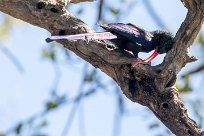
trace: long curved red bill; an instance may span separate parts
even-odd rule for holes
[[[158,54],[157,49],[155,49],[154,53],[146,59],[145,58],[144,62],[148,63],[152,61],[159,53]]]

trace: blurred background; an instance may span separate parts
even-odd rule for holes
[[[43,29],[36,27],[13,18],[3,13],[0,13],[0,136],[100,136],[168,136],[173,135],[153,114],[149,109],[129,100],[122,94],[120,89],[113,80],[102,72],[78,57],[55,42],[48,44],[44,41],[51,34]],[[82,20],[96,31],[104,31],[95,24],[100,23],[109,23],[118,22],[135,24],[149,31],[160,29],[165,29],[171,32],[175,35],[185,17],[187,10],[179,0],[100,0],[93,2],[88,2],[77,4],[70,4],[67,8],[70,12]],[[187,108],[190,116],[198,123],[200,128],[203,129],[204,105],[204,91],[202,85],[204,81],[204,33],[201,31],[191,49],[191,53],[200,59],[196,62],[189,64],[180,72],[176,85]],[[160,55],[151,65],[156,65],[162,62],[164,55]],[[149,55],[140,53],[139,56],[144,58]]]

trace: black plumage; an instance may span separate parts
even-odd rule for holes
[[[46,39],[47,42],[51,42],[55,40],[61,40],[65,39],[69,41],[83,40],[87,42],[94,40],[109,40],[113,43],[120,49],[132,52],[137,59],[135,63],[131,66],[134,67],[138,64],[147,64],[153,60],[158,54],[167,53],[172,47],[174,42],[171,33],[168,32],[163,30],[158,30],[151,32],[146,31],[143,29],[139,27],[129,23],[128,24],[118,23],[113,23],[111,24],[101,24],[100,26],[106,30],[108,32],[94,33],[89,33],[70,35],[64,35],[60,36],[60,35],[56,36],[52,36]],[[154,52],[151,56],[144,60],[142,60],[138,57],[138,53],[141,52],[149,52],[153,50],[155,50]]]
[[[160,54],[168,52],[172,47],[173,43],[173,38],[171,34],[172,33],[166,32],[168,31],[159,30],[151,32],[145,31],[145,30],[134,25],[129,23],[130,24],[117,23],[114,23],[110,24],[104,24],[100,25],[101,27],[117,36],[119,38],[115,39],[111,39],[110,41],[116,45],[119,49],[124,49],[130,51],[134,54],[135,57],[138,57],[138,53],[141,52],[147,52],[147,53],[155,49],[157,49],[157,52]]]

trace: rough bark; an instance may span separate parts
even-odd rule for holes
[[[188,63],[196,60],[196,58],[190,55],[188,51],[200,29],[204,18],[204,0],[181,0],[188,10],[186,17],[175,37],[175,43],[173,49],[168,52],[162,64],[153,67],[146,65],[138,65],[133,71],[130,64],[135,60],[131,56],[118,50],[110,51],[106,50],[107,43],[100,41],[93,41],[88,44],[81,41],[75,42],[59,41],[64,47],[72,51],[83,59],[87,61],[97,68],[99,68],[109,76],[114,79],[121,88],[123,92],[131,101],[136,102],[148,107],[173,133],[179,136],[201,136],[202,134],[197,125],[196,122],[189,118],[186,109],[179,96],[178,90],[174,86],[178,72]],[[94,32],[86,24],[69,13],[64,7],[71,1],[58,0],[0,0],[0,11],[34,25],[47,29],[51,34],[56,35],[60,33],[71,34],[90,32]]]
[[[96,0],[70,0],[71,3],[75,3],[86,2],[91,2]]]

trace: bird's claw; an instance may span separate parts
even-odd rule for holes
[[[133,63],[131,67],[131,69],[135,68],[138,64],[142,64],[147,65],[145,64],[150,64],[150,62],[146,62],[143,60],[139,58],[138,59],[137,57],[136,62]]]

